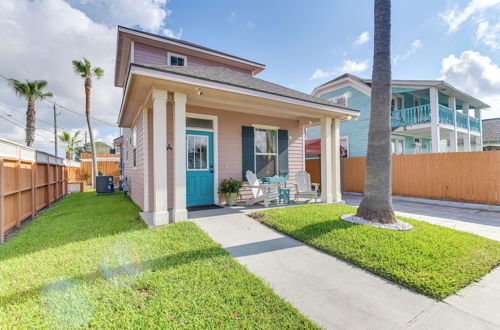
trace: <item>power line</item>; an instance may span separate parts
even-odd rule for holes
[[[2,118],[8,122],[16,126],[22,128],[25,132],[26,130],[27,129],[20,124],[1,115],[0,114],[0,118]],[[49,141],[53,143],[54,143],[54,141],[47,138],[35,132],[35,135],[44,140]]]
[[[49,99],[45,99],[45,101],[49,102],[65,110],[80,116],[85,117],[86,117],[86,115],[82,113],[76,111],[66,107],[54,101]],[[110,123],[106,121],[90,116],[90,118],[96,121],[98,121],[107,125],[116,127],[117,125],[113,123]]]
[[[14,114],[16,114],[20,115],[24,117],[24,115],[15,110],[3,106],[0,109],[1,111],[3,108],[3,112],[9,116],[11,116],[11,114],[9,114],[4,110],[8,110],[10,111]],[[36,120],[37,124],[39,122],[43,123],[47,125],[53,126],[53,123],[50,123],[41,119],[37,118]],[[59,125],[58,124],[58,128],[60,128],[66,131],[70,131],[70,130]],[[44,128],[39,128],[42,129],[46,129]]]
[[[62,109],[77,115],[84,117],[86,117],[86,115],[82,113],[76,111],[62,105],[50,99],[43,99],[46,101],[56,105],[57,106]],[[98,121],[105,124],[109,126],[116,127],[117,125],[118,124],[108,122],[94,117],[92,116],[90,116],[90,118],[96,121]],[[4,75],[0,73],[0,77],[6,80],[7,81],[9,81],[9,78],[8,78]]]
[[[23,125],[23,123],[21,123],[14,118],[9,114],[3,110],[1,108],[0,111],[2,112],[9,117],[14,121],[15,121],[19,124],[17,125]],[[50,132],[54,132],[53,131],[47,128],[37,127],[35,128],[41,130],[42,130]]]

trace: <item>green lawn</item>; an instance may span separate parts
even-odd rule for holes
[[[403,232],[380,229],[364,225],[350,224],[339,219],[342,214],[355,213],[355,207],[343,205],[319,205],[310,204],[294,207],[280,208],[254,213],[253,217],[275,229],[385,278],[415,291],[436,299],[442,299],[457,292],[462,288],[480,279],[500,263],[500,242],[495,241],[471,234],[405,218],[398,218],[414,225],[413,231]]]
[[[121,194],[97,196],[92,191],[66,197],[25,228],[19,235],[0,247],[0,328],[44,328],[67,327],[118,328],[249,328],[317,328],[313,324],[277,295],[259,279],[250,273],[195,225],[188,222],[147,230],[137,216],[138,208]]]

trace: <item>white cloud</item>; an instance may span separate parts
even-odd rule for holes
[[[368,67],[369,60],[358,61],[344,60],[342,65],[339,69],[340,72],[344,72],[351,73],[355,74],[365,72]]]
[[[476,41],[482,42],[488,47],[493,50],[500,49],[500,22],[495,25],[490,25],[488,21],[481,21],[478,26],[476,33]]]
[[[448,31],[451,32],[455,31],[467,20],[475,15],[500,4],[500,0],[471,0],[465,8],[459,8],[457,5],[440,14],[440,16],[445,22],[448,26]]]
[[[153,32],[159,32],[165,23],[165,20],[172,12],[166,8],[167,0],[75,0],[66,0],[70,5],[86,14],[91,19],[97,23],[112,27],[119,25],[131,26],[136,25],[146,30]]]
[[[174,32],[173,30],[169,29],[163,29],[163,34],[168,37],[178,39],[180,39],[182,35],[183,31],[183,29],[181,28],[177,31],[179,32]]]
[[[417,39],[415,40],[414,40],[410,46],[410,47],[406,53],[397,55],[393,57],[393,63],[396,64],[407,59],[408,58],[412,55],[419,49],[423,47],[423,43],[421,40]]]
[[[319,79],[329,77],[332,73],[330,72],[326,72],[320,69],[316,69],[312,76],[311,75],[310,80]]]
[[[336,75],[339,75],[345,73],[359,74],[367,70],[369,66],[369,61],[367,60],[356,61],[348,60],[344,60],[341,66],[337,67],[331,71],[325,71],[321,69],[317,68],[310,78],[312,80],[326,78]]]
[[[366,32],[361,33],[358,37],[354,42],[354,45],[358,46],[366,43],[370,40],[370,36],[368,31],[364,31]]]
[[[116,47],[116,27],[109,24],[100,24],[83,12],[60,0],[31,1],[27,0],[1,0],[0,5],[0,73],[8,77],[13,77],[21,80],[28,79],[44,79],[48,81],[48,90],[53,92],[57,102],[82,114],[84,113],[84,88],[82,79],[72,71],[71,61],[85,56],[96,66],[104,68],[104,77],[93,84],[91,103],[91,111],[94,117],[111,123],[116,123],[122,93],[121,89],[114,87],[114,67]],[[53,134],[43,129],[50,129],[53,120],[52,107],[46,102],[38,102],[36,106],[37,114],[37,133],[44,138],[35,138],[35,146],[50,152],[54,149],[45,140],[53,140]],[[130,26],[141,26],[152,30],[164,24],[148,23],[144,20],[144,8],[137,4],[132,7],[131,2],[123,1],[120,4],[93,0],[82,0],[77,3],[85,7],[92,3],[105,11],[116,5],[122,9],[128,4],[138,12],[137,20],[127,16],[121,23]],[[4,108],[19,122],[24,123],[24,114],[26,110],[26,102],[17,98],[4,80],[0,78],[0,99]],[[61,109],[58,123],[61,128],[72,130],[82,130],[82,136],[87,127],[84,117],[75,115]],[[0,136],[22,142],[24,138],[24,130],[0,120]],[[118,136],[118,128],[108,126],[93,119],[93,125],[97,133],[96,139],[109,139],[109,135]],[[166,1],[144,1],[157,5],[166,3]],[[130,10],[126,15],[133,15],[134,10]],[[149,18],[155,21],[157,16],[153,15]],[[115,25],[118,18],[111,18]]]
[[[466,50],[458,58],[453,54],[441,60],[441,68],[442,78],[451,84],[464,91],[469,93],[474,96],[479,98],[489,104],[497,112],[496,116],[500,115],[500,67],[491,60],[488,56],[484,56],[477,52],[470,50]],[[494,114],[494,111],[485,113],[486,116],[489,113]]]

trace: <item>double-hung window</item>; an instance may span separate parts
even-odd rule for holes
[[[262,128],[255,128],[254,134],[255,144],[255,167],[257,178],[267,177],[271,177],[278,174],[278,130]]]
[[[137,153],[136,149],[137,145],[137,131],[135,127],[133,129],[132,143],[133,151],[133,167],[136,167],[137,165]]]
[[[175,66],[186,66],[187,64],[187,57],[183,55],[180,55],[172,53],[168,53],[167,58],[168,56],[168,65]]]

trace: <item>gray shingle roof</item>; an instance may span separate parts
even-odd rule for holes
[[[339,108],[358,113],[359,111],[348,107],[337,105],[332,102],[276,84],[239,72],[222,67],[187,66],[186,67],[166,66],[155,66],[131,64],[134,66],[152,68],[166,72],[217,82],[233,86],[241,87],[263,92],[318,104]]]
[[[500,140],[500,118],[495,118],[491,119],[487,119],[482,121],[483,135],[483,142],[499,142]]]

